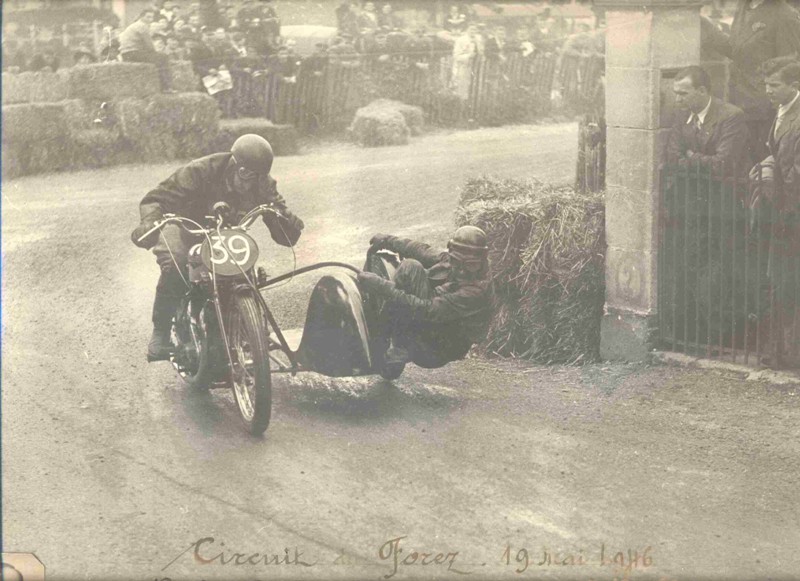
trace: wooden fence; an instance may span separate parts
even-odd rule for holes
[[[454,67],[452,55],[434,55],[423,62],[407,57],[384,60],[358,55],[345,62],[332,61],[317,71],[302,65],[296,75],[288,78],[271,71],[258,72],[232,71],[233,90],[217,95],[224,117],[264,117],[276,123],[296,125],[300,130],[341,129],[349,124],[356,109],[377,98],[396,99],[423,108],[430,124],[448,126],[469,124],[490,125],[529,121],[550,113],[552,91],[558,88],[569,111],[585,113],[596,97],[603,72],[603,58],[594,56],[562,58],[555,54],[538,53],[527,57],[517,53],[501,60],[476,55],[467,63],[467,71]],[[459,73],[466,82],[459,91],[456,77]]]

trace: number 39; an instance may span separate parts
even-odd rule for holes
[[[212,246],[211,261],[218,265],[230,262],[237,265],[242,265],[247,263],[250,257],[251,251],[250,245],[247,239],[240,235],[236,234],[229,237],[222,236],[216,235],[212,236]]]

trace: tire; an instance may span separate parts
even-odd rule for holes
[[[211,346],[209,336],[216,332],[217,327],[213,304],[202,299],[197,298],[191,299],[187,297],[182,300],[173,321],[172,334],[172,339],[177,351],[170,361],[185,385],[196,391],[206,391],[217,378],[218,374],[212,363]]]
[[[246,295],[235,296],[229,324],[229,342],[234,368],[231,373],[233,395],[241,418],[247,431],[254,435],[261,435],[268,427],[271,415],[271,373],[269,362],[268,337],[260,307],[254,297]]]

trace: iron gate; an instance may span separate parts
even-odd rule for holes
[[[800,200],[783,201],[762,178],[762,168],[758,165],[748,177],[740,168],[708,169],[695,164],[663,167],[660,176],[661,202],[658,262],[658,335],[662,348],[703,357],[724,359],[749,365],[800,368],[800,219]]]

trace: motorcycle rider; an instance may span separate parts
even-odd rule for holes
[[[165,213],[171,213],[203,223],[206,216],[213,214],[213,205],[222,200],[231,207],[229,219],[235,223],[250,210],[261,204],[269,204],[281,214],[281,218],[271,213],[264,214],[263,219],[275,242],[284,246],[293,246],[299,238],[304,227],[303,221],[289,211],[282,196],[278,193],[276,182],[270,175],[274,153],[267,139],[254,134],[246,134],[237,139],[229,152],[212,154],[192,161],[179,169],[144,196],[140,203],[140,225],[132,232],[131,239],[137,246],[152,250],[161,269],[161,274],[157,285],[152,315],[153,333],[147,349],[147,361],[168,360],[174,348],[170,339],[172,318],[186,289],[185,274],[174,267],[176,262],[185,271],[189,249],[203,239],[192,235],[176,224],[169,224],[144,239],[139,241]]]
[[[463,226],[456,230],[448,244],[447,251],[437,252],[427,244],[384,234],[376,234],[370,241],[370,252],[365,270],[357,276],[365,291],[384,301],[383,313],[387,320],[392,344],[386,354],[387,364],[403,364],[411,361],[422,367],[431,368],[440,367],[451,361],[463,358],[473,344],[485,338],[491,316],[487,236],[479,227]],[[403,259],[391,282],[371,271],[375,266],[370,257],[380,248],[398,253]]]

